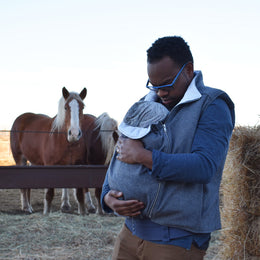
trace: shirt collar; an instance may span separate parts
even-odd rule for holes
[[[193,79],[192,81],[188,87],[183,97],[180,101],[176,106],[181,104],[188,103],[194,101],[195,101],[201,98],[201,95],[196,86],[196,82],[198,75],[202,72],[196,71],[195,70]]]

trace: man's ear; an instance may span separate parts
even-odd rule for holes
[[[189,79],[192,79],[194,75],[194,70],[193,63],[191,62],[189,62],[185,67],[187,75]]]

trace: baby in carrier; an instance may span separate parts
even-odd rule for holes
[[[140,139],[143,143],[145,148],[151,151],[154,149],[161,151],[165,151],[167,142],[165,134],[163,130],[163,120],[165,119],[169,112],[163,105],[157,102],[144,100],[137,102],[128,110],[122,122],[119,126],[119,130],[124,138]],[[124,196],[123,199],[127,200],[132,199],[136,199],[144,203],[146,207],[142,212],[142,217],[148,216],[149,210],[153,205],[153,201],[155,200],[159,185],[159,181],[150,175],[150,170],[141,164],[128,164],[116,159],[117,152],[115,151],[108,169],[107,174],[109,185],[112,190],[117,190],[122,192]]]

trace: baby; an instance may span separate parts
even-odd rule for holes
[[[169,112],[162,104],[152,101],[143,100],[135,103],[128,111],[125,116],[122,123],[119,126],[119,130],[124,138],[140,139],[143,143],[145,148],[152,151],[154,149],[162,151],[165,151],[167,142],[167,137],[163,129],[163,121],[167,116]],[[161,184],[158,180],[150,175],[150,170],[141,164],[128,164],[116,159],[117,152],[115,151],[107,172],[108,181],[111,189],[121,191],[124,195],[123,199],[127,200],[132,199],[136,199],[143,202],[146,206],[142,213],[142,217],[149,216],[149,211],[151,210]]]

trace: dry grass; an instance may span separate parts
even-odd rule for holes
[[[70,214],[64,214],[56,212],[47,217],[45,217],[40,213],[25,216],[19,215],[0,214],[0,230],[1,234],[0,247],[0,259],[89,259],[109,259],[113,247],[115,238],[122,225],[123,219],[116,217],[105,217],[94,215],[89,215],[84,217]]]
[[[26,260],[39,259],[78,259],[91,259],[110,259],[114,244],[115,238],[122,226],[124,219],[113,215],[106,215],[102,216],[94,214],[90,214],[86,216],[81,216],[77,215],[77,205],[75,201],[71,200],[72,209],[70,213],[61,213],[60,206],[61,190],[57,188],[52,207],[52,213],[48,216],[42,215],[43,203],[43,189],[32,189],[32,203],[35,213],[29,215],[20,210],[19,190],[0,190],[0,202],[1,206],[0,217],[0,259],[22,259]]]
[[[32,203],[35,213],[28,215],[24,213],[20,210],[19,190],[0,190],[0,202],[1,206],[0,217],[0,232],[1,236],[0,243],[0,259],[22,259],[26,260],[39,259],[55,259],[59,260],[63,259],[88,260],[106,260],[110,259],[114,244],[115,238],[122,226],[124,219],[113,215],[108,215],[100,216],[95,214],[91,214],[83,217],[76,214],[77,208],[75,201],[71,200],[72,208],[71,214],[60,213],[60,191],[58,188],[53,203],[53,212],[48,216],[42,216],[43,202],[43,190],[32,190]],[[212,241],[205,260],[212,260],[217,253],[218,249],[218,233],[214,233]]]

